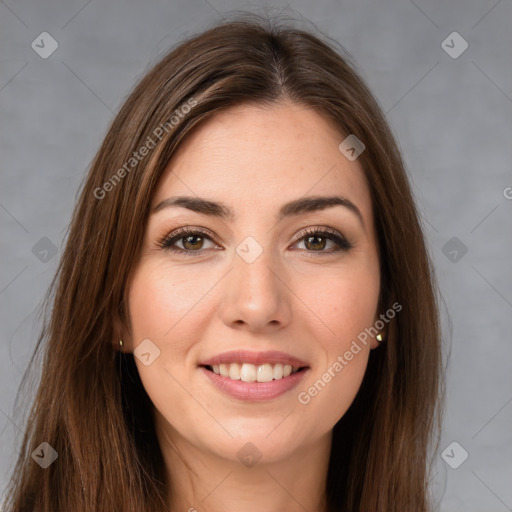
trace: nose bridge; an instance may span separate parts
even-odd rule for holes
[[[248,290],[254,292],[255,295],[265,294],[276,295],[275,285],[276,277],[275,272],[276,262],[271,249],[267,248],[260,253],[254,260],[250,259],[245,259],[245,255],[249,256],[254,249],[249,246],[249,251],[245,254],[240,255],[242,251],[247,249],[247,242],[240,245],[234,258],[234,270],[235,276],[242,286],[241,290]]]
[[[222,311],[221,312],[224,322],[231,324],[242,322],[251,328],[262,328],[268,325],[283,324],[288,321],[290,313],[290,306],[284,282],[283,268],[278,259],[275,252],[269,247],[263,247],[253,237],[248,237],[237,246],[233,261],[233,268],[225,283]]]

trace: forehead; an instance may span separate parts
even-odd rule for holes
[[[368,223],[371,219],[371,200],[364,172],[358,161],[350,161],[339,151],[338,146],[345,137],[330,120],[310,107],[293,103],[286,102],[270,106],[246,104],[223,110],[201,124],[185,139],[169,163],[162,177],[152,202],[152,207],[168,197],[175,195],[192,195],[228,203],[236,213],[241,215],[252,212],[277,211],[284,202],[308,195],[342,195],[358,205]]]

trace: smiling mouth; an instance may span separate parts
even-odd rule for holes
[[[228,363],[230,364],[205,365],[201,366],[216,374],[231,380],[240,380],[246,382],[267,382],[284,379],[289,376],[307,369],[307,366],[300,367],[279,363],[273,364],[267,363],[259,365],[255,365],[248,363]]]

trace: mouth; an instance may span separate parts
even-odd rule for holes
[[[254,402],[269,401],[289,393],[303,379],[310,369],[307,362],[289,354],[278,351],[261,351],[257,352],[241,349],[222,353],[200,362],[198,366],[210,383],[224,394],[238,400]]]
[[[308,366],[296,367],[279,363],[274,364],[264,363],[257,366],[252,364],[244,363],[223,363],[216,365],[200,365],[199,368],[207,378],[221,393],[239,401],[252,402],[268,402],[282,396],[289,396],[289,392],[298,385],[310,369]]]
[[[265,363],[258,365],[247,363],[240,363],[235,362],[210,365],[199,365],[210,372],[224,378],[236,381],[264,383],[284,379],[297,373],[303,372],[309,368],[308,366],[293,366],[289,364],[275,363]]]

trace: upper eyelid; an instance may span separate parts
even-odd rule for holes
[[[218,237],[211,231],[207,228],[202,227],[198,227],[191,225],[193,226],[185,226],[176,228],[172,230],[167,234],[160,238],[159,245],[162,245],[174,239],[177,241],[190,234],[203,234],[213,242],[217,244]],[[338,237],[343,241],[347,242],[348,245],[353,246],[353,244],[343,233],[336,229],[325,225],[314,225],[301,229],[294,238],[293,244],[295,244],[310,234],[317,232],[320,233],[325,233],[333,237]]]
[[[169,239],[179,235],[183,235],[189,233],[204,233],[214,239],[221,239],[215,233],[207,228],[192,225],[188,226],[178,227],[165,232],[165,234],[160,237]],[[325,225],[312,225],[314,226],[309,226],[298,231],[296,236],[302,237],[310,232],[326,232],[333,235],[338,235],[343,238],[346,238],[344,234],[339,230]]]

